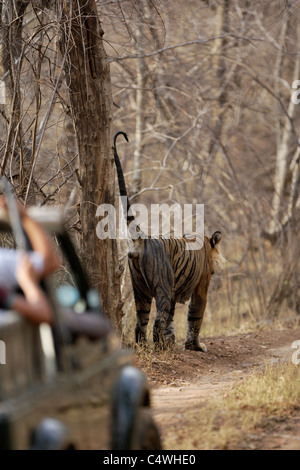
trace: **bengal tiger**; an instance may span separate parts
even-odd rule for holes
[[[153,342],[156,347],[164,349],[175,343],[174,318],[175,306],[177,302],[184,303],[190,298],[187,317],[187,330],[185,344],[185,349],[206,352],[206,346],[198,340],[207,300],[207,296],[211,275],[219,269],[224,259],[218,247],[222,237],[221,231],[217,231],[209,238],[204,236],[204,241],[199,234],[193,234],[193,242],[199,244],[199,249],[186,249],[186,244],[192,241],[187,235],[180,239],[174,238],[139,238],[133,241],[133,249],[128,252],[128,259],[135,301],[137,318],[135,330],[135,342],[147,342],[147,329],[153,297],[155,299],[157,312],[153,328]],[[131,212],[125,181],[116,146],[117,137],[122,134],[128,143],[126,132],[117,132],[114,137],[114,158],[117,171],[120,194],[127,202],[127,212],[125,216],[129,226],[135,219]]]

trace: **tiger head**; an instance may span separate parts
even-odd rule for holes
[[[216,231],[212,236],[210,239],[210,245],[212,249],[212,274],[216,273],[221,271],[226,261],[226,260],[222,254],[219,246],[222,238],[222,234],[220,231]]]

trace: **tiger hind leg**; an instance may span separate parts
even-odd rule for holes
[[[149,320],[150,313],[152,301],[153,298],[143,277],[140,270],[139,263],[139,259],[133,258],[135,259],[129,259],[129,265],[134,296],[136,311],[135,339],[136,343],[146,343],[147,339],[147,327]]]
[[[145,284],[151,293],[151,296],[155,298],[157,312],[153,328],[153,340],[155,349],[164,349],[167,347],[164,333],[168,323],[174,286],[174,273],[168,257],[166,254],[164,241],[157,239],[150,239],[146,245],[145,243],[143,254],[139,258],[139,268]]]
[[[185,343],[185,349],[188,350],[207,352],[207,349],[204,343],[200,343],[199,338],[200,331],[206,306],[206,297],[200,296],[194,293],[191,298],[188,310],[188,318],[187,333]]]
[[[157,296],[156,301],[157,313],[153,328],[153,340],[155,349],[159,350],[163,350],[167,349],[169,343],[173,336],[173,314],[170,319],[171,305],[171,300],[166,296]],[[175,334],[174,339],[175,341]]]
[[[145,301],[143,302],[136,302],[136,308],[137,320],[135,330],[135,339],[136,343],[146,343],[147,341],[147,328],[150,314],[152,299],[145,299]]]
[[[167,348],[174,346],[175,342],[175,337],[174,320],[175,302],[172,302],[171,305],[170,311],[168,317],[164,331],[164,340]]]

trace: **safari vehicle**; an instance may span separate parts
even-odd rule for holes
[[[149,385],[143,373],[133,366],[133,353],[121,348],[118,340],[111,328],[102,329],[105,322],[97,295],[89,286],[85,274],[64,226],[61,214],[58,210],[33,208],[30,215],[55,236],[66,259],[66,272],[72,272],[69,282],[64,276],[64,283],[57,287],[57,282],[47,279],[43,286],[53,307],[55,319],[54,326],[42,325],[38,327],[28,323],[15,312],[1,312],[0,317],[0,339],[6,344],[6,364],[0,364],[0,449],[93,449],[106,450],[161,449],[159,433],[151,414]],[[0,235],[11,231],[17,246],[27,250],[30,246],[22,228],[12,190],[6,181],[1,180],[0,189],[6,193],[9,211],[9,219],[4,213],[0,213]]]

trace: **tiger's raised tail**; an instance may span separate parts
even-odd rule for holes
[[[133,241],[138,242],[137,245],[139,245],[141,240],[143,238],[143,233],[140,229],[138,223],[134,229],[132,222],[136,219],[131,212],[131,208],[129,200],[124,176],[122,168],[119,157],[117,151],[116,143],[118,135],[122,135],[128,143],[129,141],[127,135],[125,132],[120,131],[115,134],[113,139],[114,145],[114,158],[116,166],[117,172],[120,195],[122,198],[123,210],[126,221],[128,226],[131,224],[131,228],[134,230],[129,230],[130,236]],[[134,257],[135,252],[138,252],[138,246],[128,254],[130,257]]]
[[[129,215],[130,208],[130,204],[127,191],[125,180],[122,168],[119,157],[117,151],[116,143],[118,135],[123,135],[123,136],[128,143],[129,141],[127,135],[125,132],[119,131],[121,132],[117,132],[114,136],[114,158],[116,166],[118,179],[119,188],[121,197],[125,198],[126,207],[123,200],[123,205],[124,215],[127,221],[127,225],[135,218],[131,215]]]

